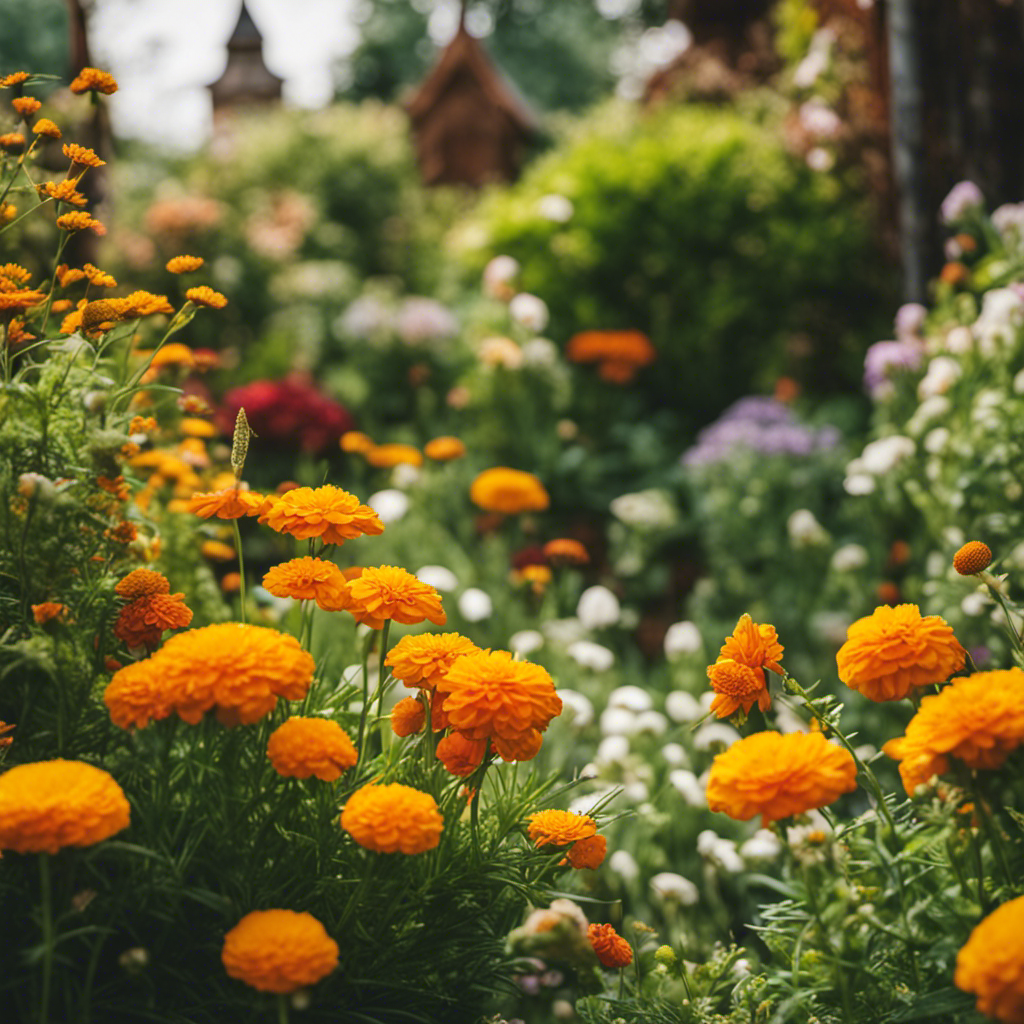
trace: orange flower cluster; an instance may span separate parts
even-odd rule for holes
[[[943,682],[964,666],[966,653],[953,634],[952,628],[940,617],[935,615],[923,617],[915,604],[901,604],[894,607],[880,606],[870,615],[857,620],[848,628],[847,639],[836,655],[840,681],[874,701],[900,700],[917,687]]]
[[[762,731],[740,740],[714,758],[706,790],[709,809],[745,821],[760,813],[764,827],[773,821],[831,804],[841,795],[856,788],[856,763],[848,751],[832,744],[819,732],[782,734]]]
[[[140,727],[174,712],[191,724],[197,724],[211,708],[224,725],[252,724],[274,709],[278,699],[297,700],[305,696],[313,677],[314,661],[295,638],[265,627],[232,623],[220,623],[171,637],[157,653],[116,673],[103,696],[114,722],[125,729],[129,723]]]
[[[166,264],[166,268],[170,273],[177,274],[183,274],[193,272],[203,266],[205,261],[202,257],[187,255],[180,255],[170,259]]]
[[[458,777],[465,777],[471,774],[479,767],[487,750],[488,743],[487,739],[473,740],[459,732],[451,732],[439,741],[435,752],[437,758],[449,773]],[[432,724],[435,729],[442,727],[438,718],[434,717]],[[436,711],[441,704],[435,700],[432,710]]]
[[[568,850],[567,859],[572,868],[579,870],[585,869],[596,870],[604,862],[607,851],[607,838],[601,835],[596,835],[578,841]]]
[[[530,839],[534,840],[537,848],[545,845],[568,846],[567,861],[576,869],[596,869],[604,860],[607,849],[607,839],[596,834],[597,823],[588,815],[559,810],[546,810],[530,815],[527,833]]]
[[[12,73],[0,78],[0,88],[18,87],[24,84],[31,76],[29,72],[20,71]]]
[[[374,444],[362,453],[365,457],[368,464],[376,468],[391,468],[404,464],[420,467],[423,463],[423,454],[416,448],[408,444],[391,443],[380,445]]]
[[[62,137],[62,133],[59,127],[55,122],[48,118],[41,118],[31,127],[34,134],[45,136],[51,139],[58,140]]]
[[[43,852],[53,854],[68,846],[82,847],[94,845],[129,826],[131,809],[121,788],[108,772],[84,762],[57,759],[18,765],[0,775],[0,848],[25,853]]]
[[[349,585],[340,569],[333,563],[309,556],[304,556],[273,567],[264,576],[263,587],[274,596],[293,598],[299,600],[315,600],[318,606],[327,611],[343,611],[350,605]]]
[[[355,496],[330,484],[316,488],[298,487],[268,501],[259,520],[277,532],[289,534],[299,539],[321,538],[324,544],[340,544],[362,535],[380,535],[385,527],[370,506],[361,504]]]
[[[436,461],[450,461],[458,459],[466,455],[467,451],[465,444],[458,438],[453,436],[443,436],[431,440],[424,447],[424,454],[429,458]]]
[[[55,619],[59,621],[63,621],[67,619],[67,610],[65,604],[54,602],[43,602],[43,603],[31,605],[31,609],[35,623],[38,625],[43,625]]]
[[[38,194],[54,200],[76,206],[84,206],[88,200],[85,195],[77,191],[78,179],[66,179],[60,182],[46,182],[36,186]],[[33,130],[35,131],[45,122],[40,121]]]
[[[436,803],[429,794],[404,785],[395,783],[386,785],[369,784],[354,792],[345,805],[341,817],[341,825],[360,846],[378,853],[401,853],[411,855],[435,848],[439,844],[444,822]]]
[[[73,166],[72,171],[76,168],[97,168],[106,164],[92,149],[75,143],[68,143],[63,146],[63,155],[70,160]]]
[[[458,633],[406,635],[390,649],[384,664],[391,668],[392,674],[410,688],[416,687],[432,690],[440,679],[444,678],[453,664],[457,659],[480,650],[475,643]]]
[[[966,576],[974,575],[986,569],[992,562],[992,553],[988,545],[980,541],[968,541],[955,554],[953,558],[953,568],[958,574]]]
[[[543,556],[553,564],[582,565],[589,563],[590,558],[586,548],[581,542],[571,538],[556,538],[547,542],[543,548]]]
[[[158,646],[164,631],[188,626],[192,619],[192,612],[184,603],[184,593],[170,594],[170,584],[162,574],[148,569],[137,569],[125,576],[115,587],[115,592],[128,602],[121,610],[112,632],[130,648],[146,647],[151,650]]]
[[[442,608],[440,596],[436,590],[402,568],[384,565],[374,568],[364,568],[361,574],[348,583],[348,610],[358,621],[379,630],[388,619],[405,624],[415,624],[428,619],[438,625],[445,625],[446,615]]]
[[[313,775],[322,780],[330,782],[340,777],[343,771],[357,764],[358,756],[352,741],[337,722],[324,718],[310,718],[291,716],[270,735],[267,747],[267,755],[278,774],[285,777],[308,778]]]
[[[286,994],[317,983],[337,968],[340,948],[327,934],[321,922],[308,913],[279,909],[249,912],[226,934],[222,951],[222,960],[227,974],[260,991]]]
[[[82,69],[76,77],[70,84],[71,93],[80,94],[91,91],[110,95],[117,91],[119,85],[110,73],[91,67],[87,67]]]
[[[548,508],[550,501],[549,495],[538,478],[530,473],[506,467],[495,467],[484,471],[475,478],[470,487],[470,500],[484,511],[512,514],[534,511],[542,511]]]
[[[784,649],[780,643],[774,625],[754,623],[749,615],[744,613],[740,618],[731,636],[727,637],[716,662],[706,669],[712,689],[716,694],[710,708],[720,718],[729,717],[741,708],[748,715],[755,702],[763,713],[770,708],[771,702],[764,670],[768,669],[782,675],[781,659]]]
[[[638,331],[596,330],[578,333],[571,338],[566,350],[567,357],[571,362],[582,363],[597,362],[601,378],[612,383],[629,383],[639,369],[652,363],[656,356],[656,351],[647,336]]]
[[[425,724],[426,712],[423,702],[415,697],[406,697],[398,701],[392,709],[391,720],[392,731],[400,738],[419,733]]]
[[[11,100],[11,106],[24,120],[28,121],[41,108],[42,104],[39,100],[33,97],[25,96],[19,96]]]
[[[85,211],[73,211],[57,216],[56,223],[58,228],[69,232],[90,229],[96,234],[103,236],[106,232],[106,228],[101,222],[93,218],[91,214]],[[62,333],[71,333],[71,331],[66,331],[62,329]]]
[[[958,953],[954,978],[955,985],[962,990],[977,994],[977,1011],[1006,1024],[1024,1024],[1024,948],[1020,940],[1024,927],[1024,897],[1018,897],[1002,905],[982,920],[973,930],[967,942]]]
[[[186,299],[197,305],[217,309],[223,309],[228,303],[226,296],[205,285],[186,289]]]
[[[588,930],[588,937],[595,954],[602,965],[609,968],[623,968],[629,966],[633,960],[633,952],[629,942],[619,935],[611,924],[590,924]]]
[[[267,500],[262,495],[237,486],[213,492],[196,493],[189,500],[185,510],[204,519],[215,517],[227,520],[261,515]]]
[[[1016,668],[978,673],[957,679],[938,694],[923,697],[918,710],[907,726],[905,735],[885,744],[882,750],[900,762],[900,772],[907,794],[913,796],[917,786],[949,770],[949,756],[955,757],[973,769],[993,769],[1001,766],[1012,751],[1024,743],[1024,670]]]

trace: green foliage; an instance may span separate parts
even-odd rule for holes
[[[0,37],[0,75],[31,69],[34,73],[64,76],[69,72],[69,27],[68,4],[62,0],[0,0],[0,23],[5,27]]]

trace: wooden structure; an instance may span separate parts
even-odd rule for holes
[[[272,103],[280,100],[283,79],[274,74],[267,68],[262,55],[263,39],[243,0],[237,23],[227,43],[228,56],[226,69],[219,79],[208,86],[212,97],[215,121],[220,113],[228,109]]]
[[[509,80],[497,68],[479,42],[470,35],[461,17],[458,31],[422,84],[405,105],[411,120],[417,158],[423,180],[427,185],[460,184],[477,187],[493,182],[509,182],[517,176],[527,144],[540,128],[537,118]]]

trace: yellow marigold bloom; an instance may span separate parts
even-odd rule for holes
[[[953,567],[958,574],[968,576],[976,574],[987,568],[992,563],[992,550],[984,543],[980,541],[968,541],[955,554],[953,558]]]
[[[460,777],[465,777],[471,774],[481,763],[488,746],[488,740],[473,740],[456,731],[442,738],[437,744],[436,756],[450,774]]]
[[[44,293],[36,290],[29,290],[20,289],[11,291],[0,291],[0,310],[11,309],[25,309],[40,304],[46,297]]]
[[[265,500],[264,495],[235,487],[214,492],[194,494],[188,501],[187,511],[204,519],[215,517],[227,520],[261,515]]]
[[[180,255],[170,259],[166,265],[166,269],[173,274],[183,274],[193,272],[197,270],[203,266],[205,261],[202,257],[187,255]]]
[[[7,341],[9,345],[16,346],[28,341],[34,340],[36,336],[26,330],[23,319],[16,318],[11,320],[7,327]]]
[[[573,868],[578,870],[583,869],[596,870],[605,860],[607,849],[607,838],[598,834],[594,836],[577,841],[570,849],[567,855],[568,862]]]
[[[367,434],[357,431],[347,431],[340,436],[339,445],[342,451],[352,454],[365,454],[376,446],[373,441]]]
[[[224,308],[228,303],[227,297],[205,285],[191,288],[186,291],[186,299],[197,305],[218,309]]]
[[[362,535],[380,535],[385,527],[371,507],[360,503],[358,498],[343,489],[328,484],[317,488],[301,487],[290,490],[278,497],[264,511],[259,520],[277,532],[289,534],[299,539],[321,538],[325,544],[340,544]]]
[[[954,978],[955,985],[962,990],[977,994],[977,1011],[1006,1024],[1024,1024],[1024,948],[1020,939],[1024,926],[1024,897],[1018,897],[1000,906],[981,921],[973,930],[967,942],[958,953]]]
[[[143,290],[137,290],[116,301],[120,304],[120,319],[128,320],[160,313],[170,315],[175,312],[174,308],[169,302],[166,296],[153,293]],[[167,348],[171,346],[163,346]]]
[[[78,761],[58,759],[18,765],[0,775],[0,848],[25,853],[55,853],[67,846],[83,847],[94,845],[128,827],[130,820],[129,804],[121,788],[109,773],[95,766]]]
[[[200,552],[204,557],[217,561],[229,561],[235,558],[236,554],[235,550],[231,545],[221,541],[215,540],[207,540],[202,543],[200,547]]]
[[[92,149],[75,143],[68,143],[63,146],[63,155],[70,160],[72,164],[82,168],[97,168],[106,164]]]
[[[775,627],[769,624],[755,624],[748,614],[742,614],[731,636],[727,637],[720,651],[719,657],[731,659],[758,669],[765,668],[782,675],[783,670],[780,664],[784,649],[779,642]]]
[[[587,564],[590,560],[588,552],[582,543],[572,538],[556,538],[547,542],[543,548],[544,557],[554,564],[573,564],[580,565]]]
[[[157,593],[137,598],[122,608],[113,629],[114,635],[130,648],[145,647],[152,649],[159,645],[163,632],[169,629],[183,628],[191,623],[193,613],[184,603],[184,593],[170,594]]]
[[[341,571],[334,563],[306,555],[272,567],[263,578],[263,587],[274,596],[293,598],[299,600],[315,600],[319,607],[328,611],[343,611],[349,606],[348,584]]]
[[[62,137],[62,133],[58,125],[49,118],[40,118],[32,127],[33,133],[45,136],[52,139],[58,140]],[[83,202],[85,201],[83,196]],[[76,205],[79,205],[76,201]]]
[[[358,756],[352,741],[337,722],[321,717],[310,718],[295,716],[289,718],[271,734],[267,747],[267,755],[278,774],[285,777],[308,778],[313,775],[322,780],[330,782],[339,778],[343,772],[357,763]]]
[[[842,682],[875,701],[897,700],[907,696],[913,688],[945,681],[964,666],[966,652],[956,639],[951,628],[941,617],[934,615],[923,617],[915,604],[902,604],[894,607],[880,606],[870,615],[857,620],[848,629],[847,640],[837,653],[838,676]]]
[[[122,729],[145,728],[150,722],[168,717],[173,710],[159,668],[151,658],[125,666],[117,671],[104,691],[104,702],[109,711],[112,722]]]
[[[496,467],[484,471],[475,478],[470,489],[470,497],[473,503],[485,511],[513,514],[532,511],[542,511],[548,508],[550,502],[549,495],[537,477],[529,473],[506,467]]]
[[[732,659],[720,659],[706,669],[712,689],[716,694],[709,709],[720,718],[727,718],[741,709],[748,715],[755,702],[763,713],[772,706],[763,671]]]
[[[0,150],[13,154],[20,153],[25,147],[25,139],[24,135],[18,132],[0,134]]]
[[[99,236],[105,234],[105,226],[86,211],[73,211],[59,215],[56,219],[56,224],[58,228],[69,232],[90,229]]]
[[[465,655],[479,652],[479,647],[469,639],[457,633],[429,634],[404,636],[388,653],[384,664],[391,668],[392,674],[406,686],[433,689],[438,681],[445,676],[455,660]]]
[[[222,960],[227,974],[260,991],[286,994],[317,983],[337,968],[339,956],[338,945],[327,933],[320,921],[308,913],[279,909],[249,912],[226,934],[222,951]]]
[[[197,417],[191,417],[187,416],[182,418],[180,425],[183,434],[193,437],[207,439],[213,438],[218,436],[219,432],[215,426],[207,420]]]
[[[424,447],[424,454],[429,458],[436,461],[451,461],[465,456],[467,452],[466,446],[459,438],[452,436],[442,436],[429,441]]]
[[[78,179],[66,179],[60,182],[46,182],[36,187],[38,194],[55,200],[77,206],[84,206],[87,201],[86,196],[77,191]],[[40,121],[36,126],[35,130],[44,122]]]
[[[535,841],[536,848],[546,845],[565,846],[594,836],[598,828],[593,817],[562,810],[545,810],[530,815],[527,833],[530,839]]]
[[[86,263],[83,270],[91,285],[98,287],[116,287],[117,281],[113,276],[90,263]]]
[[[443,819],[433,798],[430,794],[396,783],[387,785],[367,785],[353,793],[345,805],[341,817],[341,825],[359,845],[375,852],[384,853],[401,852],[408,855],[424,852],[437,847],[443,828]]]
[[[418,733],[422,730],[425,722],[426,714],[424,706],[421,700],[415,697],[407,697],[398,701],[392,710],[391,721],[391,729],[398,737],[404,737]]]
[[[35,623],[39,625],[43,625],[52,620],[66,618],[66,607],[64,604],[55,602],[43,602],[43,603],[31,605],[31,609]]]
[[[69,268],[67,264],[59,264],[56,269],[56,273],[59,284],[62,288],[78,282],[85,279],[85,270],[77,268]],[[89,217],[88,214],[71,213],[63,216],[68,217],[75,217],[82,216]]]
[[[76,77],[70,84],[70,91],[76,94],[80,94],[91,91],[110,95],[117,91],[119,85],[110,73],[91,67],[82,69]]]
[[[633,960],[633,953],[632,948],[627,940],[617,934],[613,926],[609,924],[590,924],[588,930],[588,938],[600,963],[604,966],[610,968],[623,968],[630,965]]]
[[[28,284],[31,278],[31,274],[25,267],[15,263],[7,263],[0,267],[0,291],[16,290]]]
[[[819,732],[782,734],[762,731],[742,739],[715,757],[710,773],[707,789],[708,806],[712,811],[723,812],[738,820],[747,820],[760,813],[764,827],[771,821],[830,805],[841,795],[856,788],[856,764],[848,751],[832,744]]]
[[[384,565],[374,568],[365,568],[359,577],[348,584],[350,602],[347,609],[358,621],[376,629],[382,628],[385,621],[390,620],[409,625],[428,619],[437,625],[445,625],[446,615],[442,608],[440,596],[436,590],[402,568]]]
[[[138,350],[136,354],[142,358],[149,360],[150,369],[157,369],[168,366],[179,366],[191,369],[195,364],[194,352],[187,344],[176,342],[171,342],[154,351]]]
[[[116,584],[114,590],[122,598],[129,601],[158,594],[170,594],[170,583],[162,573],[150,569],[140,568],[130,572]]]
[[[34,97],[24,96],[20,96],[12,99],[11,104],[15,111],[26,121],[40,109],[42,105],[40,101]]]
[[[0,78],[0,88],[6,88],[20,85],[27,81],[30,77],[30,72],[19,71]]]
[[[369,464],[377,468],[391,468],[401,464],[407,464],[415,466],[421,466],[423,462],[423,454],[413,446],[405,444],[385,444],[383,445],[374,445],[364,453],[366,459]]]

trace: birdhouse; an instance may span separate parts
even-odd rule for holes
[[[539,132],[539,121],[513,84],[500,72],[479,41],[470,35],[461,19],[458,31],[415,94],[406,102],[406,110],[411,120],[417,158],[423,180],[427,185],[460,184],[476,187],[493,182],[508,182],[517,176],[528,141]]]
[[[272,73],[265,65],[262,53],[263,39],[243,0],[237,23],[227,43],[228,58],[225,70],[219,79],[208,86],[212,96],[215,119],[224,110],[240,107],[271,103],[280,100],[283,79]]]

